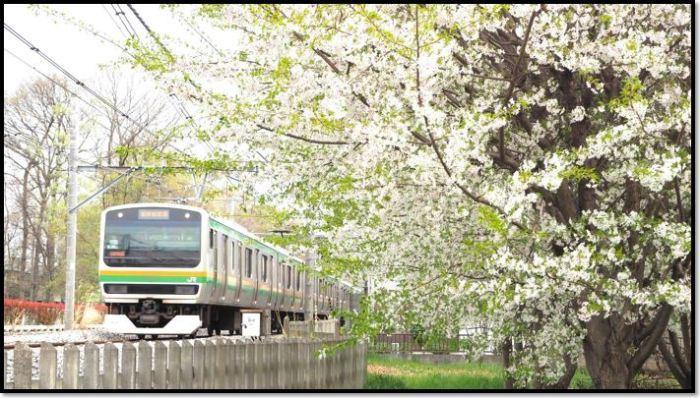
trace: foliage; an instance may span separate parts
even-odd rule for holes
[[[666,328],[671,313],[690,313],[691,94],[690,7],[686,5],[430,5],[241,5],[189,6],[190,20],[229,35],[231,51],[218,62],[197,63],[195,54],[180,53],[157,74],[161,84],[184,98],[197,98],[212,119],[198,139],[230,144],[230,155],[249,155],[252,147],[266,156],[259,175],[240,180],[251,191],[262,184],[270,187],[264,199],[294,219],[300,236],[287,241],[292,251],[317,247],[323,272],[345,278],[361,287],[368,280],[372,291],[353,320],[352,333],[358,337],[407,328],[418,322],[436,335],[453,333],[464,322],[488,323],[494,346],[513,339],[525,343],[514,351],[505,370],[516,386],[569,384],[580,355],[585,354],[588,373],[596,387],[627,388]]]

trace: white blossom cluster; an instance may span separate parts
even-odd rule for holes
[[[564,373],[563,356],[577,362],[591,318],[618,315],[630,324],[649,322],[663,302],[684,313],[690,310],[690,278],[676,276],[668,269],[686,264],[691,242],[687,211],[690,205],[690,14],[688,5],[353,5],[226,5],[207,12],[199,20],[231,35],[233,51],[214,64],[198,66],[179,56],[166,80],[184,95],[200,98],[214,118],[217,137],[238,150],[257,149],[268,156],[263,175],[272,187],[269,197],[296,216],[298,226],[326,234],[321,263],[327,270],[362,285],[366,279],[392,281],[393,288],[377,288],[365,302],[365,333],[416,326],[454,334],[462,318],[477,319],[492,326],[489,344],[499,344],[506,335],[524,342],[510,373],[520,382],[554,382]],[[502,36],[519,45],[492,44]],[[195,85],[181,76],[197,76]]]

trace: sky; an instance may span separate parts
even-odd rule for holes
[[[59,16],[49,15],[51,10],[65,14],[78,21],[89,24],[105,37],[121,45],[126,41],[128,33],[110,4],[70,5],[44,5],[41,9],[24,5],[3,5],[5,23],[78,79],[95,89],[102,74],[106,73],[105,67],[118,64],[120,56],[125,56],[122,49],[69,22]],[[38,73],[10,54],[8,50],[35,68],[50,76],[62,76],[58,70],[4,28],[4,93],[11,96],[20,86],[41,77]],[[200,52],[213,51],[183,20],[172,15],[170,11],[164,10],[158,5],[136,4],[135,8],[151,29],[161,35],[167,35],[194,45]],[[139,84],[140,90],[148,90],[168,101],[168,93],[158,89],[150,75],[120,62],[119,69],[127,79],[132,77],[143,84]],[[198,29],[220,48],[226,50],[224,43],[231,43],[222,33],[198,24]],[[149,40],[147,31],[138,21],[126,5],[122,4],[121,8],[142,40]],[[184,142],[176,145],[195,155],[205,157],[209,149],[203,145]],[[74,83],[70,83],[67,87],[84,99],[95,102],[93,97]],[[195,118],[200,118],[192,104],[184,104]],[[184,6],[183,13],[187,14],[191,11]],[[81,178],[84,184],[89,186],[88,181]],[[179,46],[176,51],[185,51]],[[174,104],[172,112],[177,112]],[[94,187],[84,187],[90,191]]]
[[[114,63],[121,54],[121,50],[74,26],[49,15],[44,11],[33,9],[26,5],[4,5],[4,22],[27,39],[36,47],[81,80],[94,80],[100,72],[100,66]],[[49,7],[86,21],[97,27],[108,37],[123,44],[126,38],[114,22],[112,12],[109,5],[50,5]],[[23,83],[33,80],[39,75],[6,52],[3,57],[4,69],[4,92],[8,94],[13,92]],[[4,49],[9,50],[43,72],[52,75],[59,72],[6,30],[4,30]],[[151,16],[154,26],[167,20],[167,16],[154,5],[140,5],[136,8],[142,14]],[[140,32],[144,32],[143,27],[135,26]]]

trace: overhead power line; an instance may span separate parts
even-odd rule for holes
[[[157,138],[155,134],[145,126],[135,120],[126,113],[118,108],[84,83],[56,62],[46,54],[44,53],[6,23],[4,23],[4,28],[19,40],[30,48],[30,50],[34,51],[76,84],[81,87],[115,112],[139,128],[152,136],[152,137]],[[164,143],[168,145],[173,149],[183,155],[187,155],[185,152],[166,142]]]
[[[137,33],[130,21],[123,10],[119,4],[110,4],[115,12],[115,14],[130,35],[136,37],[139,41],[140,38]]]
[[[117,27],[117,28],[121,34],[128,38],[128,34],[124,32],[124,31],[117,21],[116,21],[112,15],[112,13],[106,8],[105,4],[101,4],[102,7],[108,15],[110,19]]]
[[[60,87],[65,91],[82,102],[89,106],[95,110],[108,116],[104,111],[88,101],[84,99],[74,92],[69,89],[64,85],[38,69],[30,64],[25,60],[6,48],[3,50],[9,54],[29,68],[30,68],[54,84]],[[101,125],[106,128],[103,124],[99,124]]]
[[[131,4],[126,4],[139,21],[153,39],[169,57],[174,58],[172,54],[161,41],[153,30],[148,25],[145,20],[136,10]],[[189,112],[180,98],[174,92],[170,92],[169,97],[175,100],[176,104],[175,106],[182,115],[190,122],[190,126],[198,130],[199,126]],[[209,150],[213,152],[216,151],[212,144],[207,140],[205,143]]]

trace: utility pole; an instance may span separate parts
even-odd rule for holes
[[[66,278],[65,301],[64,324],[64,330],[73,330],[74,310],[75,280],[76,256],[77,218],[77,152],[77,139],[76,126],[69,127],[70,131],[68,179],[68,212],[67,229]]]
[[[306,304],[304,310],[304,320],[306,321],[313,320],[314,318],[316,296],[315,291],[313,284],[311,272],[307,270],[306,275],[306,298],[307,296]],[[316,257],[315,252],[310,250],[306,254],[304,259],[307,266],[309,270],[314,270],[316,263]]]

